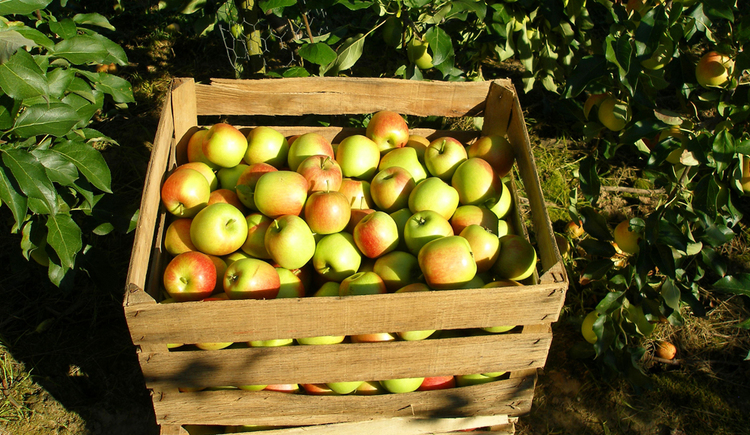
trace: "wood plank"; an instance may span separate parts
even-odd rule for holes
[[[509,325],[534,324],[558,320],[560,300],[564,295],[560,284],[546,284],[485,289],[472,289],[341,297],[261,300],[225,300],[126,307],[125,313],[134,343],[154,342],[169,343],[234,342],[286,338],[312,337],[323,335],[343,335],[420,330],[444,330]]]
[[[229,386],[302,383],[346,382],[361,380],[380,380],[413,377],[456,375],[518,370],[541,367],[545,362],[552,337],[551,333],[525,334],[503,334],[417,341],[399,341],[379,343],[343,343],[335,345],[304,346],[300,345],[266,348],[235,348],[212,351],[183,351],[154,353],[140,352],[139,357],[147,387],[157,389],[181,387],[194,388]]]
[[[253,392],[240,390],[204,391],[191,393],[163,394],[153,400],[158,424],[249,425],[295,426],[364,421],[380,418],[397,417],[468,417],[480,415],[521,415],[529,411],[533,396],[534,378],[501,380],[485,384],[451,389],[398,394],[387,394],[371,396],[348,395],[344,396],[315,396],[262,391]]]
[[[174,122],[174,135],[176,143],[172,164],[178,164],[187,162],[187,145],[189,138],[196,129],[198,123],[197,104],[194,79],[190,78],[179,78],[174,81],[172,93],[173,114]]]
[[[342,434],[353,435],[370,435],[375,434],[404,435],[439,434],[476,428],[494,426],[510,426],[507,415],[491,416],[459,417],[451,418],[432,418],[400,417],[350,423],[340,423],[261,431],[261,435],[338,435]],[[245,432],[245,434],[258,434],[258,431]],[[488,432],[482,432],[483,435]]]
[[[404,115],[457,117],[464,116],[476,116],[482,112],[490,82],[446,82],[412,81],[396,79],[319,77],[309,78],[265,79],[255,80],[226,80],[214,79],[210,85],[196,84],[198,115],[283,115],[298,116],[311,114],[326,115],[361,114],[373,113],[380,110],[391,110]],[[508,82],[499,80],[503,84]]]

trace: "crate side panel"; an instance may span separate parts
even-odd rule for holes
[[[419,330],[437,330],[475,328],[503,325],[522,325],[556,321],[559,315],[560,299],[564,297],[563,290],[558,284],[495,288],[343,297],[290,299],[187,302],[176,304],[156,304],[141,307],[125,312],[135,344],[155,342],[168,343],[237,342],[286,338],[313,337],[323,335],[348,335]]]
[[[164,394],[154,398],[154,405],[158,424],[203,424],[237,425],[248,424],[283,426],[312,425],[360,421],[392,417],[465,417],[481,415],[521,415],[530,409],[533,396],[534,377],[512,379],[459,388],[403,394],[388,394],[372,396],[320,396],[300,395],[261,391],[255,392],[227,390],[190,393]]]
[[[482,112],[487,93],[489,82],[444,82],[412,81],[396,79],[354,78],[316,78],[267,79],[253,80],[213,80],[211,85],[196,84],[196,93],[198,101],[198,115],[281,115],[298,116],[311,114],[328,115],[360,114],[373,113],[380,110],[390,110],[404,115],[457,117],[462,116],[476,116]]]
[[[362,380],[378,380],[413,377],[456,375],[509,371],[541,367],[545,363],[552,336],[548,333],[535,334],[506,334],[417,341],[399,341],[379,343],[343,343],[335,345],[303,346],[299,345],[264,348],[242,348],[211,351],[183,351],[154,353],[142,352],[139,357],[147,386],[156,388],[171,387],[201,388],[206,387],[277,384],[343,382]]]

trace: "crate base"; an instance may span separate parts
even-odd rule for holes
[[[514,435],[517,417],[500,416],[453,418],[395,418],[363,422],[345,423],[277,429],[262,431],[242,432],[238,434],[289,435],[325,435],[344,434],[351,435],[379,433],[386,433],[390,435],[408,435],[431,434],[435,435],[464,433],[465,430],[479,427],[490,429],[481,431],[481,434]],[[161,425],[160,435],[189,435],[189,431],[180,425]]]

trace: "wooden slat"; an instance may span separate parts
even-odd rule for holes
[[[297,426],[362,421],[388,417],[467,417],[479,415],[520,415],[529,411],[533,396],[534,379],[530,377],[522,379],[508,379],[479,385],[442,390],[369,396],[348,395],[344,396],[314,396],[262,391],[253,392],[240,390],[206,391],[191,393],[163,394],[153,400],[158,424],[243,425]]]
[[[409,342],[399,341],[380,343],[343,343],[335,345],[289,346],[270,348],[242,348],[211,351],[190,351],[153,353],[141,352],[139,357],[146,383],[150,388],[177,387],[199,388],[217,386],[261,385],[272,384],[344,382],[362,380],[378,380],[413,377],[457,375],[517,370],[544,367],[552,336],[548,333],[536,334],[509,334],[426,340]]]
[[[152,342],[172,343],[233,342],[328,335],[343,335],[435,329],[440,330],[543,323],[558,320],[560,299],[564,298],[564,289],[558,284],[521,286],[486,289],[477,289],[339,297],[261,300],[225,300],[171,304],[150,304],[143,306],[126,307],[126,316],[133,341],[137,344]]]
[[[173,158],[170,164],[170,169],[173,164],[178,164],[187,162],[187,142],[198,124],[196,93],[195,92],[195,81],[191,78],[183,78],[175,80],[171,97],[172,98],[174,125],[174,135],[176,142]]]
[[[478,115],[483,109],[490,82],[446,82],[412,81],[393,79],[315,77],[307,78],[246,80],[213,80],[211,85],[196,84],[196,90],[198,115],[284,115],[297,116],[310,114],[329,115],[360,114],[373,113],[380,110],[390,110],[404,115],[457,117]],[[499,80],[504,84],[510,82]]]

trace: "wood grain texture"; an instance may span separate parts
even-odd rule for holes
[[[196,91],[198,115],[287,115],[298,116],[310,114],[330,115],[375,113],[380,110],[390,110],[404,115],[457,117],[464,116],[476,116],[482,112],[490,82],[446,82],[412,81],[397,79],[316,77],[308,78],[246,80],[228,80],[214,79],[210,85],[196,84]],[[510,81],[498,80],[498,84],[507,85]]]
[[[259,300],[225,300],[171,304],[151,304],[128,306],[125,311],[131,335],[135,344],[152,342],[171,343],[233,342],[287,338],[311,337],[323,335],[348,335],[434,329],[438,330],[476,328],[503,325],[521,325],[556,321],[559,315],[560,300],[564,298],[565,290],[558,284],[521,286],[486,289],[472,289],[343,297]]]
[[[335,423],[365,421],[386,418],[413,417],[427,418],[466,417],[488,415],[520,415],[529,411],[533,396],[535,378],[521,379],[507,379],[479,385],[449,389],[401,394],[387,394],[371,396],[314,396],[262,391],[252,392],[239,390],[205,391],[190,393],[164,394],[153,399],[158,424],[244,425],[248,424],[284,426],[317,425]]]
[[[335,345],[289,346],[266,348],[238,348],[213,351],[185,351],[152,353],[140,352],[139,358],[147,386],[156,389],[181,387],[196,388],[223,386],[342,382],[362,380],[378,380],[432,376],[457,375],[517,370],[544,367],[552,337],[550,333],[523,334],[503,334],[417,341],[400,341],[377,343],[343,343]]]

